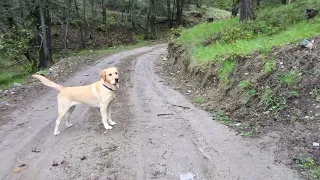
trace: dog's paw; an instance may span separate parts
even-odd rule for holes
[[[103,126],[106,127],[104,128],[108,130],[112,129],[112,126],[108,125]]]
[[[54,132],[55,137],[56,136],[60,134],[60,131],[56,131],[58,132]]]
[[[68,128],[74,125],[71,123],[70,123],[66,125]]]
[[[109,121],[111,122],[109,124],[113,126],[113,125],[117,124],[113,121]]]

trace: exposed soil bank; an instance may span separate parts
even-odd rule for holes
[[[259,141],[262,148],[275,153],[275,162],[281,162],[294,168],[298,168],[297,162],[300,158],[311,157],[320,165],[320,152],[319,147],[313,146],[313,142],[320,142],[320,96],[319,85],[320,65],[319,61],[320,53],[319,39],[316,39],[316,45],[313,50],[303,49],[295,45],[288,46],[281,49],[275,49],[267,55],[254,54],[247,57],[239,57],[233,61],[234,67],[225,80],[221,75],[224,62],[219,62],[203,64],[191,63],[189,51],[184,49],[181,46],[170,43],[168,49],[168,60],[164,60],[162,63],[164,75],[171,86],[183,93],[195,104],[216,116],[215,119],[237,130],[241,135],[252,137]]]

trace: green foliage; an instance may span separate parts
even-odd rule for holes
[[[35,73],[41,75],[43,76],[46,76],[46,78],[49,74],[50,73],[46,70],[41,70]]]
[[[226,10],[229,10],[232,6],[233,1],[231,0],[213,0],[212,2],[212,6],[215,8]]]
[[[232,125],[232,122],[228,115],[227,115],[225,111],[221,110],[217,110],[219,111],[216,111],[215,116],[216,120],[222,124],[225,125],[229,126]]]
[[[171,28],[171,33],[172,35],[181,34],[181,33],[185,28],[181,26],[173,28]]]
[[[310,177],[311,175],[311,177],[316,179],[320,179],[320,165],[315,162],[315,160],[309,157],[307,158],[301,158],[299,161],[299,165],[303,170],[307,172]]]
[[[268,110],[276,112],[280,111],[286,108],[287,107],[286,102],[286,98],[281,95],[272,90],[273,89],[268,88],[266,89],[265,89],[261,95],[260,100],[260,104],[265,105],[268,109]]]
[[[276,62],[273,60],[267,60],[264,65],[264,71],[267,73],[271,73],[276,67]]]
[[[190,29],[183,31],[177,41],[180,45],[190,48],[192,51],[192,60],[196,61],[205,62],[215,61],[220,58],[225,59],[237,56],[244,56],[257,51],[267,54],[274,46],[282,46],[311,36],[315,36],[320,34],[319,30],[320,16],[318,16],[310,22],[303,17],[303,9],[310,7],[320,6],[320,1],[312,0],[299,0],[285,6],[282,5],[278,7],[274,8],[263,9],[257,13],[257,17],[256,20],[240,23],[238,18],[232,18],[225,20],[218,21],[214,23],[203,23]],[[211,44],[203,46],[204,42],[214,38],[215,41],[211,42]]]
[[[1,34],[0,35],[0,51],[2,51],[1,55],[0,56],[3,58],[16,61],[19,65],[23,66],[27,72],[33,72],[37,66],[37,61],[23,59],[24,54],[28,52],[30,48],[30,41],[33,37],[31,31],[14,27],[9,31],[5,33]]]
[[[247,89],[251,87],[252,86],[250,81],[248,80],[243,80],[242,82],[241,80],[238,86],[239,88],[243,89]]]
[[[10,31],[6,33],[0,34],[0,50],[5,53],[2,54],[2,55],[8,58],[13,59],[18,58],[29,49],[29,43],[32,37],[32,33],[29,31],[25,29],[21,29],[13,27]]]
[[[246,90],[244,94],[244,99],[242,101],[243,104],[247,104],[251,98],[252,97],[257,93],[256,89],[254,88],[252,83],[248,80],[245,80],[241,81],[238,85],[238,87],[242,90]]]
[[[296,71],[292,70],[294,71],[285,72],[287,73],[282,73],[278,75],[278,79],[281,84],[287,87],[291,87],[293,85],[297,82],[299,81],[300,77],[300,73]]]
[[[204,103],[205,101],[206,100],[202,97],[197,97],[195,100],[196,103]]]
[[[242,123],[239,127],[240,133],[243,137],[248,137],[252,135],[256,130],[257,128],[254,126],[250,125],[246,123]]]
[[[317,87],[314,87],[310,93],[313,98],[317,101],[320,102],[320,88],[316,86]]]
[[[218,73],[220,80],[220,82],[228,86],[229,85],[231,85],[232,81],[230,81],[229,76],[231,72],[232,72],[236,65],[236,61],[232,60],[225,60],[227,61],[223,61],[219,70]]]
[[[213,21],[217,20],[226,19],[230,17],[231,15],[232,14],[228,11],[226,11],[224,10],[211,7],[209,7],[206,12],[205,16],[207,17],[211,17],[215,20]]]
[[[295,98],[299,97],[299,92],[295,90],[292,90],[288,92],[288,94],[289,98],[293,97],[297,97]]]

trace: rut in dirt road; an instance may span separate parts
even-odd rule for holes
[[[98,108],[77,107],[71,119],[74,126],[67,129],[61,128],[61,136],[52,136],[53,129],[56,112],[55,108],[56,104],[55,97],[57,93],[50,90],[45,97],[39,97],[23,114],[14,114],[16,121],[1,127],[1,135],[2,142],[0,151],[2,160],[0,172],[2,178],[9,179],[114,179],[134,180],[165,179],[178,179],[181,174],[188,173],[199,179],[209,180],[216,179],[236,180],[240,179],[251,180],[269,179],[276,180],[290,180],[299,179],[295,173],[283,165],[274,163],[271,153],[262,151],[249,140],[245,140],[226,127],[215,122],[209,114],[196,108],[179,93],[164,85],[162,80],[156,75],[157,67],[156,63],[162,54],[166,55],[166,45],[159,45],[124,52],[107,58],[89,69],[78,73],[64,84],[79,84],[79,80],[85,84],[93,82],[98,78],[99,70],[106,65],[117,65],[119,70],[120,88],[116,95],[116,100],[112,106],[113,112],[113,120],[118,124],[111,130],[105,133]],[[21,164],[16,158],[24,162],[27,166],[17,173],[12,173],[13,169]],[[48,104],[52,107],[50,112],[44,109]],[[39,153],[30,152],[35,146]],[[52,166],[53,162],[57,162],[59,166]],[[17,125],[26,122],[22,127]],[[33,130],[28,130],[30,125]],[[89,77],[84,75],[90,73]]]

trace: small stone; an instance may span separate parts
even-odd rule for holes
[[[317,105],[316,108],[319,109],[320,107],[320,105]]]
[[[21,83],[14,83],[13,86],[17,87],[21,86]]]
[[[163,61],[166,61],[167,60],[166,56],[164,59],[163,57]]]
[[[9,106],[10,104],[6,101],[0,101],[0,107],[3,106]]]
[[[4,93],[5,94],[9,91],[7,90],[5,90]]]
[[[245,75],[249,75],[249,73],[245,73]]]
[[[284,69],[284,66],[281,66],[282,69]]]
[[[313,142],[313,146],[315,147],[319,147],[320,145],[320,143],[316,142]]]
[[[284,62],[280,62],[280,65],[284,64],[282,63]]]
[[[57,162],[53,162],[52,166],[58,166],[58,163]]]
[[[242,123],[238,123],[234,124],[235,126],[239,127],[241,124]]]
[[[195,176],[193,173],[187,172],[189,173],[183,173],[179,175],[179,179],[182,180],[195,180],[196,177]]]
[[[188,90],[188,93],[191,93],[191,90]]]
[[[27,165],[26,164],[23,164],[19,165],[19,167],[23,167]]]
[[[22,168],[16,168],[12,171],[15,173],[21,172],[22,170]]]
[[[88,157],[84,156],[79,159],[82,161],[88,159],[86,158]]]
[[[264,112],[262,113],[266,115],[270,114],[270,111],[266,111]]]
[[[54,69],[51,67],[50,69],[49,67],[49,72],[53,72]]]
[[[307,120],[313,120],[315,118],[310,116],[308,116],[303,117]]]
[[[318,113],[315,114],[316,117],[320,116],[320,114]]]
[[[0,88],[0,94],[4,93],[3,92],[2,88],[1,90]]]

